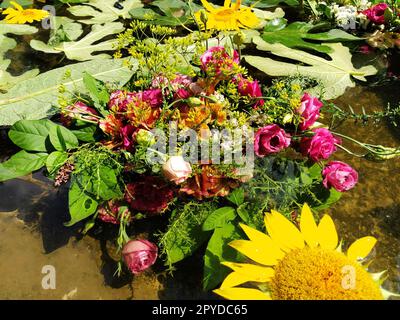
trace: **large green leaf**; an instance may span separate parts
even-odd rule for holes
[[[25,150],[32,151],[46,151],[50,148],[49,133],[52,128],[53,128],[58,126],[49,120],[20,120],[14,124],[11,128],[8,133],[9,137],[14,144]]]
[[[50,141],[56,150],[61,151],[65,151],[69,149],[78,147],[79,143],[77,138],[74,134],[73,132],[63,126],[57,125],[50,128],[49,135]]]
[[[62,42],[54,46],[50,45],[38,40],[32,40],[30,43],[31,47],[36,50],[48,53],[64,53],[68,59],[82,61],[103,58],[110,58],[109,54],[100,54],[94,55],[95,52],[104,51],[109,51],[114,49],[117,42],[116,38],[104,41],[100,41],[104,38],[108,36],[120,33],[125,29],[122,23],[118,22],[112,22],[102,25],[93,25],[91,32],[81,39],[77,41],[68,41]]]
[[[39,119],[47,117],[55,113],[58,109],[54,107],[57,103],[58,93],[58,88],[62,85],[66,88],[65,97],[67,94],[68,90],[73,91],[77,90],[84,91],[85,87],[83,83],[83,72],[85,71],[91,74],[95,78],[105,82],[111,82],[115,83],[117,87],[123,86],[131,77],[138,64],[133,63],[133,70],[126,66],[123,59],[116,60],[110,59],[95,60],[71,65],[49,71],[38,76],[24,81],[15,86],[5,94],[0,95],[0,126],[11,125],[21,119]],[[68,78],[64,77],[67,71],[71,74]]]
[[[117,1],[103,0],[92,0],[82,5],[76,5],[69,8],[68,11],[77,17],[81,18],[80,22],[87,24],[100,24],[114,21],[120,18],[120,17],[125,19],[130,18],[129,11],[135,8],[143,7],[142,0],[126,0],[122,3],[121,1],[122,9],[117,9],[113,4]]]
[[[224,225],[230,221],[234,220],[236,217],[236,212],[234,208],[230,207],[223,207],[218,209],[211,213],[209,217],[206,220],[203,225],[203,231],[208,231],[216,229],[214,228],[219,228],[224,226]]]
[[[15,40],[11,38],[6,36],[6,34],[22,35],[26,35],[35,33],[39,30],[34,27],[26,25],[8,24],[0,22],[0,91],[5,91],[12,87],[13,85],[22,81],[26,79],[31,78],[35,76],[39,73],[38,69],[31,70],[24,73],[22,75],[16,76],[11,75],[7,70],[11,62],[11,59],[4,59],[4,55],[6,52],[15,48],[17,44]]]
[[[323,42],[334,42],[355,41],[364,40],[354,36],[342,30],[337,29],[333,29],[327,32],[315,33],[310,33],[315,27],[314,25],[303,22],[295,22],[284,28],[279,24],[274,24],[273,22],[267,25],[261,37],[265,41],[269,43],[280,43],[290,48],[315,50],[324,53],[330,53],[334,50],[330,46],[323,44],[308,42],[304,40],[317,40]]]
[[[23,150],[12,156],[9,160],[8,160],[0,164],[0,182],[26,175],[32,172],[41,168],[44,164],[48,155],[47,153],[29,153]]]
[[[225,261],[238,261],[238,254],[236,250],[228,246],[230,242],[241,237],[239,228],[231,223],[227,223],[221,228],[216,228],[208,244],[204,259],[203,289],[208,290],[215,288],[227,275],[231,271],[227,268],[220,264]]]
[[[69,210],[71,218],[69,222],[65,223],[66,226],[71,226],[80,221],[94,214],[97,208],[98,204],[94,197],[89,194],[84,190],[86,186],[81,183],[74,177],[72,180],[69,191]]]
[[[264,8],[275,7],[282,3],[285,3],[290,6],[297,6],[299,5],[299,1],[297,0],[260,0],[256,1],[252,0],[243,0],[242,3],[243,5],[248,6],[253,6],[253,5],[258,8]]]
[[[366,81],[365,77],[376,74],[377,70],[372,66],[365,66],[357,70],[352,63],[352,56],[348,48],[339,43],[325,44],[333,50],[329,55],[331,60],[299,50],[289,48],[279,43],[271,44],[267,43],[259,37],[255,37],[253,40],[259,50],[267,51],[280,58],[287,58],[299,63],[281,62],[268,57],[254,56],[248,55],[244,56],[245,60],[251,65],[271,76],[290,76],[298,74],[314,78],[320,81],[323,86],[325,99],[332,99],[341,95],[345,92],[346,88],[356,86],[352,77],[362,81]]]

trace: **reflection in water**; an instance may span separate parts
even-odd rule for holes
[[[66,228],[61,224],[68,219],[66,187],[57,190],[53,188],[51,182],[38,172],[31,178],[13,180],[0,184],[0,234],[0,273],[2,277],[0,284],[0,298],[17,299],[155,299],[197,299],[214,297],[210,294],[201,291],[202,261],[201,253],[180,263],[173,277],[165,272],[161,265],[155,265],[152,270],[138,276],[113,277],[118,255],[110,241],[116,231],[112,226],[101,224],[84,237],[79,234],[79,225],[72,228]],[[373,253],[372,271],[386,269],[390,272],[386,288],[393,291],[400,291],[400,186],[399,181],[400,163],[397,159],[382,163],[376,163],[354,158],[340,152],[335,155],[336,159],[348,162],[360,172],[360,182],[355,189],[345,194],[340,202],[330,210],[339,232],[346,240],[345,247],[357,238],[367,235],[372,235],[378,238],[378,244]],[[396,101],[396,93],[394,87],[367,89],[359,87],[350,90],[335,102],[344,108],[349,104],[359,113],[363,105],[368,112],[382,109],[389,100]],[[346,121],[338,131],[369,143],[396,146],[400,144],[400,130],[384,124],[362,126]],[[52,265],[56,268],[57,276],[56,290],[43,290],[41,286],[42,277],[41,270],[44,265]],[[153,224],[161,223],[156,220],[143,221],[136,236],[145,235]],[[6,139],[3,135],[0,141],[2,157],[10,150],[9,146],[4,145]]]

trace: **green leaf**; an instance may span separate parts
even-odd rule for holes
[[[23,149],[30,151],[47,151],[50,149],[48,137],[51,129],[58,126],[49,120],[20,120],[13,125],[9,131],[8,135],[12,142],[16,145]]]
[[[129,11],[135,8],[143,7],[143,4],[141,0],[126,0],[122,3],[123,9],[116,9],[113,5],[116,1],[104,0],[91,0],[86,3],[82,5],[76,5],[69,8],[68,11],[75,16],[81,18],[80,22],[86,24],[101,24],[111,22],[119,19],[120,18],[129,19]]]
[[[64,127],[59,125],[58,125],[51,127],[49,134],[50,141],[56,150],[61,151],[66,151],[66,150],[78,147],[79,143],[77,138],[71,131]]]
[[[84,178],[88,181],[87,191],[99,198],[103,200],[108,200],[121,197],[123,195],[118,184],[116,173],[114,169],[110,167],[102,165],[99,165],[94,172],[90,172],[93,174]]]
[[[14,85],[26,79],[34,77],[39,73],[38,69],[31,70],[24,73],[22,75],[16,76],[11,75],[7,70],[11,62],[11,59],[5,59],[4,56],[6,52],[15,48],[17,44],[16,40],[13,39],[6,36],[6,34],[23,35],[27,35],[35,33],[39,30],[34,27],[26,25],[14,24],[8,24],[0,22],[0,91],[6,91]]]
[[[237,261],[239,256],[236,250],[227,245],[232,241],[241,238],[240,230],[234,224],[229,223],[224,225],[224,227],[215,229],[215,230],[208,244],[205,255],[204,260],[203,289],[207,291],[212,289],[222,282],[222,281],[231,270],[221,264],[221,262],[228,261]]]
[[[81,123],[77,123],[70,127],[71,132],[81,141],[86,142],[95,142],[96,140],[95,135],[97,130],[97,126],[94,124],[88,123],[81,121]]]
[[[203,243],[209,239],[211,233],[202,230],[202,225],[206,219],[216,208],[216,204],[213,202],[190,202],[181,206],[172,212],[170,219],[169,225],[165,232],[159,239],[159,244],[165,258],[165,265],[170,266],[193,254]]]
[[[323,204],[317,206],[313,206],[313,210],[314,209],[318,211],[324,210],[330,207],[335,203],[340,200],[341,196],[342,198],[342,193],[332,188],[328,190],[323,188],[322,186],[318,186],[321,188],[319,193],[318,194],[318,198],[322,203]]]
[[[78,180],[74,177],[72,180],[69,191],[69,212],[71,217],[70,221],[64,224],[66,226],[71,226],[80,221],[90,216],[95,213],[98,205],[98,202],[90,195],[85,191],[85,186],[78,182]]]
[[[66,41],[54,46],[50,45],[38,40],[32,40],[30,43],[31,47],[36,50],[48,53],[64,53],[68,59],[81,61],[104,58],[110,58],[110,55],[102,53],[103,54],[94,55],[95,52],[100,52],[114,50],[117,43],[116,36],[109,40],[101,41],[104,38],[111,35],[117,34],[125,30],[123,24],[119,22],[113,22],[102,25],[93,25],[91,32],[81,39],[77,41]]]
[[[0,3],[0,8],[4,8],[13,7],[11,3],[9,2],[13,1],[16,2],[22,6],[25,7],[31,6],[33,4],[33,0],[16,0],[18,1],[10,0],[4,0],[4,1]]]
[[[244,199],[244,190],[240,188],[238,188],[234,190],[226,197],[227,199],[228,200],[237,206],[239,206],[243,203]]]
[[[280,24],[278,24],[275,29],[268,25],[261,37],[265,41],[272,44],[275,43],[280,43],[290,48],[301,49],[306,49],[313,50],[324,53],[332,53],[333,49],[330,46],[322,44],[308,42],[304,40],[315,40],[329,42],[359,41],[364,39],[356,37],[342,30],[337,29],[333,29],[328,32],[318,33],[309,33],[316,27],[312,24],[301,22],[294,22],[282,30]]]
[[[58,90],[60,85],[64,86],[66,90],[64,96],[68,98],[68,91],[79,91],[84,93],[83,74],[84,70],[94,77],[102,81],[115,83],[116,87],[121,87],[131,78],[133,73],[137,67],[137,63],[133,63],[133,71],[123,63],[128,60],[124,59],[110,59],[98,60],[79,63],[52,70],[42,74],[34,78],[23,81],[15,86],[5,94],[0,94],[0,126],[11,125],[21,119],[39,119],[47,117],[55,113],[58,109],[53,106],[57,101],[59,95]],[[70,77],[66,78],[65,75],[68,70]]]
[[[372,66],[365,66],[357,70],[352,63],[352,56],[348,48],[339,43],[327,44],[333,51],[328,54],[332,60],[326,59],[306,52],[289,48],[279,43],[271,44],[267,43],[259,37],[255,37],[253,40],[259,50],[268,51],[272,54],[280,58],[287,58],[299,62],[299,64],[274,60],[270,58],[258,56],[244,56],[246,62],[267,74],[271,76],[286,76],[301,75],[310,77],[319,80],[325,90],[323,98],[329,100],[342,95],[348,87],[355,87],[352,77],[362,81],[366,81],[365,77],[376,74],[377,70]]]
[[[252,226],[254,225],[249,213],[246,207],[247,207],[248,203],[244,203],[237,207],[237,212],[239,216],[246,225]]]
[[[216,228],[222,227],[230,221],[234,220],[236,216],[236,212],[234,208],[230,207],[223,207],[218,209],[211,213],[209,217],[206,220],[203,225],[203,231],[208,231],[212,230]]]
[[[83,30],[82,25],[67,17],[61,16],[51,16],[50,19],[52,26],[50,33],[50,37],[47,43],[50,46],[59,46],[62,42],[73,41],[79,38],[83,34]]]
[[[88,73],[84,71],[84,75],[83,79],[85,86],[88,91],[91,98],[94,102],[96,107],[102,107],[106,106],[108,102],[110,97],[107,89],[104,84],[100,81],[96,79]]]
[[[54,151],[47,157],[46,164],[47,171],[48,171],[50,175],[54,174],[55,172],[59,170],[61,166],[65,163],[68,158],[68,154],[66,152],[58,151]]]
[[[8,160],[0,164],[0,182],[26,175],[32,172],[41,168],[44,164],[48,155],[47,153],[29,153],[23,150],[12,156],[9,160]]]

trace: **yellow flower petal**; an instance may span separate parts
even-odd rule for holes
[[[223,262],[222,264],[230,268],[235,272],[233,272],[227,276],[221,286],[221,289],[229,287],[234,287],[249,281],[256,282],[268,282],[274,275],[274,270],[271,268],[259,266],[252,264],[245,263],[241,263]]]
[[[317,247],[318,243],[318,228],[313,216],[312,212],[307,204],[304,204],[301,212],[300,223],[300,229],[303,236],[308,246],[313,247]]]
[[[278,260],[282,257],[283,254],[280,250],[278,253],[269,248],[262,245],[261,246],[257,245],[252,241],[244,240],[233,240],[229,245],[244,255],[258,263],[265,265],[273,265],[277,264]],[[282,254],[278,256],[279,253]]]
[[[216,11],[215,10],[213,6],[206,0],[201,0],[201,2],[204,8],[209,11],[212,12]]]
[[[285,217],[277,211],[272,210],[270,214],[266,214],[265,219],[265,223],[268,233],[273,241],[284,251],[289,251],[293,249],[300,248],[300,249],[304,247],[304,238],[300,232],[293,223],[292,223]]]
[[[257,289],[243,288],[228,288],[226,289],[217,289],[212,292],[214,292],[219,295],[225,298],[225,299],[234,300],[271,300],[271,298],[269,294],[264,293],[261,291]]]
[[[225,0],[224,3],[224,7],[229,8],[231,4],[231,0]]]
[[[338,237],[334,223],[331,217],[327,215],[324,215],[320,222],[318,226],[318,241],[321,247],[325,249],[332,250],[336,249],[338,245]]]
[[[13,1],[10,1],[10,4],[14,6],[16,9],[16,10],[21,11],[23,11],[23,7],[17,3]]]
[[[347,256],[351,259],[356,261],[360,259],[364,259],[371,251],[375,245],[377,241],[374,237],[370,236],[366,236],[355,241],[349,248],[347,252]]]

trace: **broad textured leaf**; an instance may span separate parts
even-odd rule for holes
[[[251,6],[253,5],[258,8],[264,8],[275,7],[282,3],[285,3],[290,6],[297,6],[299,5],[299,1],[297,0],[260,0],[256,1],[252,0],[243,0],[242,3],[243,5],[247,6]]]
[[[39,119],[47,117],[55,113],[58,109],[53,106],[57,103],[59,85],[63,85],[67,91],[84,91],[83,76],[84,71],[88,72],[94,77],[102,81],[115,83],[117,87],[123,86],[131,77],[138,64],[134,64],[133,70],[123,64],[125,60],[104,59],[106,60],[97,60],[79,63],[52,70],[42,74],[34,78],[22,82],[12,88],[8,93],[0,95],[0,126],[11,125],[21,119]],[[67,71],[70,73],[70,77],[64,78]]]
[[[6,36],[6,34],[22,35],[26,35],[35,33],[39,30],[34,27],[26,25],[0,23],[0,91],[5,91],[12,87],[15,84],[26,79],[31,78],[35,76],[39,73],[39,69],[34,69],[26,72],[18,76],[14,76],[10,74],[7,70],[11,62],[11,59],[4,59],[4,55],[6,52],[15,48],[17,44],[16,40]]]
[[[32,172],[41,168],[45,163],[48,153],[29,153],[23,150],[12,156],[9,160],[8,160],[0,164],[0,182],[26,175]]]
[[[69,8],[68,11],[77,17],[81,18],[80,22],[87,24],[100,24],[114,21],[120,18],[126,19],[130,17],[129,11],[135,8],[143,7],[143,4],[141,0],[126,0],[121,3],[123,9],[118,9],[113,6],[116,1],[106,0],[92,0],[82,5],[76,5]],[[88,17],[88,19],[84,19]]]
[[[261,36],[263,40],[269,43],[280,43],[290,48],[315,50],[324,53],[330,53],[334,50],[329,46],[325,44],[312,43],[304,40],[317,40],[323,42],[332,42],[355,41],[364,40],[354,36],[342,30],[337,29],[333,29],[328,32],[316,33],[309,33],[316,27],[311,24],[303,22],[295,22],[282,29],[280,23],[273,28],[273,24],[267,26],[264,32]]]
[[[231,241],[241,238],[240,231],[238,227],[228,222],[223,228],[216,228],[208,244],[205,255],[204,260],[203,289],[210,290],[216,287],[227,275],[231,270],[221,264],[222,261],[238,261],[238,252],[228,245]]]
[[[69,222],[65,223],[66,226],[71,226],[80,221],[90,216],[95,213],[98,205],[98,202],[90,195],[85,191],[85,186],[78,182],[77,178],[73,178],[70,186],[69,193],[68,198],[69,196],[69,211],[71,218]]]
[[[30,43],[31,47],[36,50],[48,53],[64,53],[68,59],[81,61],[104,58],[108,58],[111,56],[107,54],[99,54],[95,55],[94,53],[101,51],[109,51],[114,49],[117,42],[116,39],[101,41],[104,38],[108,36],[120,33],[125,29],[122,23],[118,22],[113,22],[102,25],[93,25],[91,32],[81,39],[77,41],[68,41],[60,43],[55,46],[50,45],[38,40],[32,40]]]
[[[57,125],[50,128],[49,136],[51,144],[53,145],[56,150],[61,151],[65,151],[72,148],[76,148],[79,145],[77,137],[68,129],[62,126],[58,125]]]
[[[203,230],[205,231],[209,231],[223,226],[230,221],[234,220],[236,217],[236,212],[234,208],[230,207],[222,207],[211,213],[209,217],[206,220],[203,225]]]
[[[49,143],[49,131],[53,128],[58,126],[49,120],[20,120],[13,125],[10,129],[8,135],[12,142],[16,145],[25,150],[32,151],[47,151],[51,147]]]
[[[270,58],[250,55],[244,56],[245,60],[251,65],[271,76],[290,76],[298,74],[314,78],[320,81],[325,91],[323,97],[325,99],[333,99],[343,94],[348,87],[355,87],[353,77],[362,81],[366,81],[365,77],[376,74],[377,70],[372,66],[365,66],[357,70],[352,63],[352,56],[348,48],[339,43],[327,44],[333,51],[329,55],[331,60],[326,59],[303,51],[292,49],[278,43],[272,44],[267,43],[259,37],[255,37],[253,40],[259,50],[268,51],[272,54],[280,58],[287,58],[298,62],[299,64],[277,61]]]
[[[52,27],[50,34],[50,40],[46,43],[50,46],[57,46],[66,41],[73,41],[79,38],[83,33],[82,24],[78,23],[71,19],[67,17],[61,16],[51,16],[50,19],[51,19]]]

